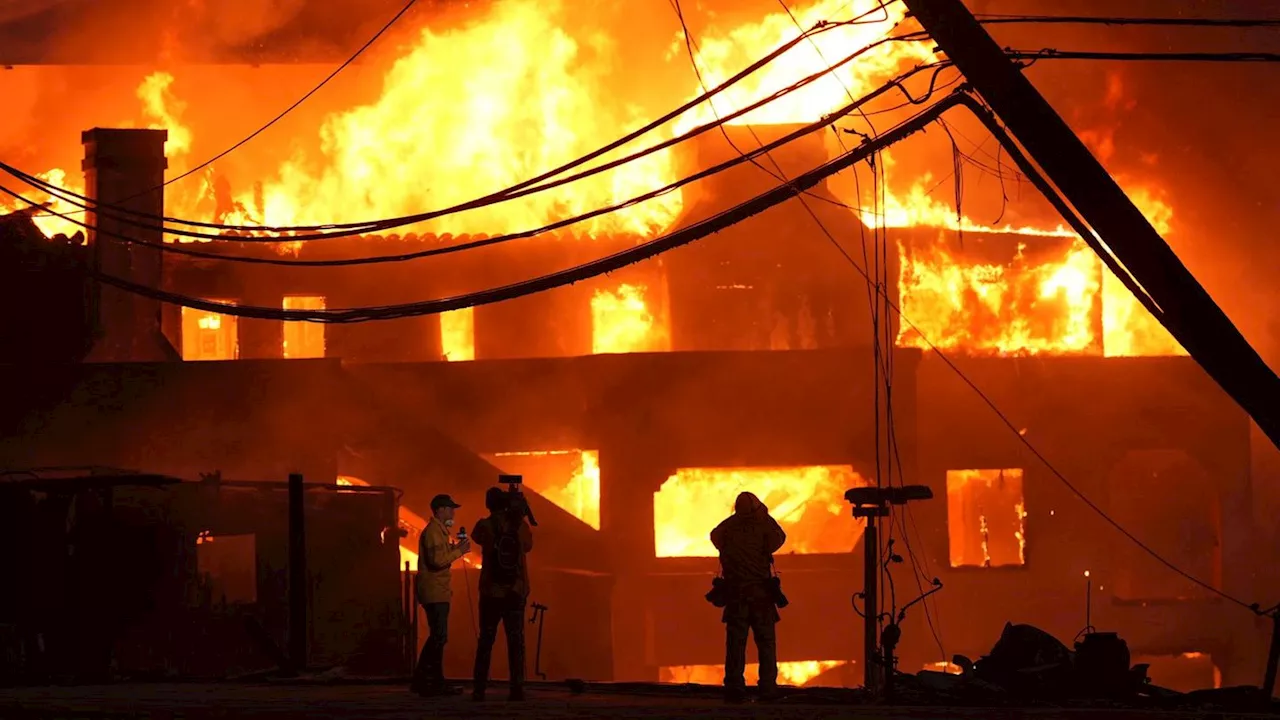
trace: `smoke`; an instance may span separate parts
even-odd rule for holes
[[[187,0],[190,13],[183,24],[197,24],[213,44],[224,46],[235,46],[253,42],[284,27],[296,18],[307,5],[306,0]]]
[[[68,4],[69,0],[0,0],[0,24],[24,19],[53,9],[57,6]]]

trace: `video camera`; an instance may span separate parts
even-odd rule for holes
[[[508,499],[506,511],[520,519],[527,519],[531,526],[536,527],[538,524],[521,489],[523,485],[523,479],[521,475],[509,474],[499,474],[499,484],[504,484],[508,486]]]

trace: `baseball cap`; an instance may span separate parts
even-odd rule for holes
[[[430,506],[433,511],[443,508],[460,508],[461,506],[457,503],[447,494],[441,494],[435,496],[431,501]]]

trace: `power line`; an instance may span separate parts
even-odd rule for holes
[[[898,306],[886,297],[886,303],[897,312],[901,321],[909,325],[934,353],[971,388],[1030,452],[1073,494],[1110,525],[1151,557],[1179,576],[1232,603],[1256,613],[1260,612],[1256,603],[1247,603],[1182,570],[1138,538],[1091,500],[1046,458],[984,392],[904,314]],[[1100,257],[1110,267],[1115,261],[1099,242],[1093,233],[1039,173],[995,119],[991,112],[971,96],[964,94],[956,96],[957,103],[968,109],[990,129],[1025,175],[1042,192],[1063,218]],[[1121,267],[1117,276],[1144,306],[1157,317],[1161,317],[1160,311],[1143,292],[1137,289],[1128,273]]]
[[[204,259],[230,261],[251,264],[305,267],[332,267],[402,262],[505,243],[547,233],[639,204],[676,190],[695,181],[717,174],[823,128],[831,126],[841,118],[899,85],[900,81],[929,66],[921,66],[882,86],[818,121],[798,128],[757,150],[705,169],[660,188],[619,203],[551,223],[535,229],[477,239],[453,245],[391,255],[336,259],[320,259],[314,260],[228,255],[189,248],[185,244],[145,241],[119,232],[96,228],[99,234],[169,253]],[[37,203],[0,184],[0,192],[32,205]],[[62,213],[51,212],[55,216],[85,227],[89,226]]]
[[[498,202],[514,192],[530,187],[587,163],[627,144],[667,123],[739,82],[810,37],[845,25],[859,23],[868,13],[849,21],[822,22],[761,58],[704,95],[694,98],[659,118],[592,152],[505,189],[471,201],[439,210],[393,218],[357,222],[286,226],[236,226],[168,217],[158,217],[114,204],[110,205],[99,205],[90,198],[58,187],[58,194],[79,199],[98,209],[106,207],[123,214],[189,226],[225,230],[285,233],[297,231],[356,230],[346,235],[366,233],[378,229],[384,230],[425,221],[448,214],[481,207]],[[249,239],[265,242],[298,241],[342,237],[342,233],[329,233],[312,237],[293,237],[286,240],[258,238]],[[223,236],[215,235],[209,239],[224,239]],[[21,174],[28,177],[34,177],[27,173]],[[9,171],[9,166],[0,166]]]
[[[1065,51],[1054,49],[1045,49],[1037,51],[1007,49],[1003,52],[1009,59],[1034,61],[1047,60],[1099,60],[1124,61],[1189,62],[1243,63],[1271,63],[1280,62],[1280,54],[1255,52],[1216,53],[1208,52],[1182,52],[1178,53]]]
[[[789,181],[732,208],[651,241],[578,266],[525,281],[455,297],[399,305],[338,310],[292,310],[216,303],[162,290],[98,272],[89,275],[99,282],[154,300],[219,314],[259,319],[332,323],[351,323],[427,315],[513,299],[583,281],[656,256],[715,233],[800,194],[828,177],[861,162],[926,127],[955,106],[965,106],[981,119],[990,112],[965,92],[957,91],[875,139],[866,139],[859,147]],[[1260,605],[1247,603],[1185,572],[1136,537],[1091,500],[1062,474],[1018,429],[996,404],[943,353],[901,310],[878,283],[873,283],[866,271],[849,257],[850,265],[883,297],[885,304],[910,326],[939,358],[969,386],[1038,460],[1065,486],[1100,517],[1154,559],[1182,577],[1232,603],[1259,614]],[[1021,168],[1032,181],[1047,184],[1030,164]],[[1015,160],[1026,158],[1011,144],[1005,146]],[[1065,207],[1065,202],[1053,192],[1054,207]],[[1072,213],[1063,218],[1070,222],[1081,223]],[[1009,139],[1001,127],[1002,142]]]
[[[874,43],[850,54],[830,68],[813,73],[714,122],[705,123],[682,134],[626,156],[543,185],[532,187],[525,183],[523,188],[505,191],[455,206],[413,216],[383,220],[374,225],[330,233],[269,238],[231,236],[170,228],[126,219],[121,216],[99,210],[97,214],[135,227],[183,237],[207,240],[273,243],[327,240],[390,229],[437,218],[466,210],[471,210],[530,195],[598,174],[693,138],[777,100],[814,82],[831,70],[849,64],[881,43]],[[91,199],[64,191],[32,175],[0,162],[0,169],[37,188],[57,197],[64,195],[78,197],[91,204]],[[207,253],[173,248],[172,244],[165,243],[159,250],[209,259],[238,260],[237,256]],[[46,213],[87,229],[92,226],[63,214],[46,208]],[[83,209],[91,206],[83,202],[60,198]],[[26,198],[18,198],[32,207],[40,204]],[[891,81],[899,83],[908,78],[908,74]],[[663,117],[670,118],[679,113],[680,109]],[[296,262],[284,261],[276,264],[300,264]],[[576,160],[569,165],[581,164]],[[579,216],[575,222],[585,218]]]
[[[839,252],[852,262],[843,248],[806,200],[806,196],[836,204],[854,212],[858,210],[838,201],[810,193],[796,197],[803,208],[826,238]],[[891,391],[890,369],[891,354],[882,354],[879,333],[873,318],[878,317],[878,305],[875,301],[875,296],[868,287],[868,299],[873,319],[873,343],[876,348],[875,366],[878,368],[883,361],[885,368],[886,403]],[[684,36],[689,62],[705,93],[706,84],[696,58],[697,47],[685,19],[679,0],[670,1],[680,23]],[[766,174],[781,182],[787,182],[786,174],[779,162],[766,150],[765,155],[776,171],[776,174],[753,159],[751,163]],[[940,649],[944,646],[935,627],[928,605],[924,607],[929,626]],[[723,124],[719,127],[725,140],[732,150],[743,157],[743,152],[728,134]],[[802,29],[799,22],[784,0],[779,0],[779,4],[798,29]],[[829,65],[818,44],[810,37],[810,43],[822,63]],[[877,430],[876,447],[877,483],[880,481],[879,433]],[[764,144],[751,125],[746,125],[747,129],[758,146],[764,149]],[[927,94],[920,102],[924,102],[932,96],[940,68],[934,75]],[[833,74],[851,101],[855,101],[852,92],[839,76]],[[916,557],[910,545],[910,539],[903,533],[908,554],[915,564]],[[861,115],[873,133],[877,133],[875,127],[863,111]],[[913,571],[912,576],[923,594],[923,589],[918,572]],[[912,104],[918,103],[904,88],[900,88]],[[879,421],[879,403],[877,399],[875,413],[877,428]],[[837,139],[845,150],[843,139],[836,133]],[[863,252],[865,260],[866,252],[864,234],[863,239]],[[890,574],[888,586],[892,589],[892,578]],[[712,112],[715,113],[714,103],[711,103]],[[887,4],[882,2],[881,9],[885,8]],[[883,554],[878,547],[877,555]],[[876,378],[877,388],[880,380]],[[893,33],[893,27],[887,31]],[[885,14],[887,20],[888,14],[886,9]]]
[[[974,15],[982,25],[1006,24],[1073,24],[1127,26],[1161,26],[1184,27],[1236,28],[1259,28],[1280,27],[1280,19],[1219,19],[1195,18],[1070,16],[994,14],[979,14]]]
[[[952,95],[898,125],[892,130],[820,166],[738,205],[666,235],[587,263],[531,279],[455,297],[388,306],[325,310],[296,310],[218,303],[158,289],[99,272],[90,272],[90,278],[128,292],[162,302],[220,314],[257,319],[330,323],[354,323],[428,315],[509,300],[579,282],[620,269],[698,240],[744,220],[805,191],[824,179],[860,162],[872,154],[925,128],[947,110],[960,102],[960,94]]]

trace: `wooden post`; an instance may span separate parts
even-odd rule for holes
[[[1087,148],[974,18],[961,0],[904,0],[909,10],[976,91],[1007,126],[1029,154],[1163,311],[1168,329],[1208,373],[1251,417],[1274,443],[1280,448],[1280,378],[1267,366]]]

